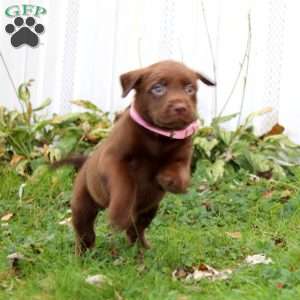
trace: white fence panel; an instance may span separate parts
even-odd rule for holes
[[[300,20],[297,14],[300,7],[299,1],[285,0],[185,0],[97,0],[66,0],[62,1],[38,0],[26,1],[26,4],[44,6],[47,10],[47,14],[37,19],[45,26],[45,33],[40,36],[41,44],[35,48],[24,46],[13,48],[4,27],[14,19],[5,16],[4,10],[11,5],[22,5],[24,1],[14,0],[0,0],[0,49],[16,85],[31,78],[36,79],[33,88],[33,102],[37,104],[47,97],[51,97],[53,101],[50,111],[60,113],[66,112],[76,108],[71,107],[69,101],[75,98],[89,99],[105,110],[113,112],[127,106],[133,96],[121,100],[119,76],[122,72],[148,65],[162,59],[176,59],[217,79],[217,90],[200,85],[199,98],[199,111],[206,121],[210,121],[212,117],[220,113],[240,70],[248,37],[248,15],[250,11],[252,34],[249,71],[247,77],[247,86],[242,116],[266,106],[273,106],[274,112],[258,121],[256,125],[259,133],[266,131],[279,121],[285,126],[288,133],[293,139],[300,142],[299,122],[300,104],[300,93],[297,89],[297,78],[300,62],[299,58],[300,46],[297,38]],[[0,103],[12,107],[17,106],[18,102],[3,65],[0,60]],[[245,67],[224,113],[227,114],[240,111]],[[212,52],[208,40],[207,29],[211,40]],[[216,75],[213,71],[213,60],[216,65]],[[237,119],[229,125],[236,126]]]

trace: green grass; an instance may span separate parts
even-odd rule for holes
[[[299,190],[300,172],[294,177],[281,182],[262,180],[255,182],[246,174],[238,174],[233,178],[225,180],[216,187],[200,192],[196,190],[200,180],[199,176],[194,176],[194,184],[187,196],[168,195],[162,203],[160,211],[147,234],[153,248],[144,254],[144,261],[140,258],[136,247],[129,248],[123,235],[119,233],[113,235],[108,225],[105,214],[99,216],[97,222],[97,248],[82,258],[76,258],[73,254],[73,231],[67,226],[58,223],[70,216],[68,203],[70,198],[74,174],[70,169],[66,168],[53,172],[45,171],[26,182],[23,195],[19,198],[19,188],[24,181],[13,171],[7,168],[1,167],[0,176],[0,217],[9,212],[15,213],[6,226],[0,220],[0,299],[70,299],[74,300],[87,299],[176,299],[180,300],[193,299],[300,299],[300,194]],[[235,270],[231,278],[226,281],[215,281],[185,282],[172,279],[172,273],[177,267],[197,265],[205,263],[218,269],[231,268]],[[246,266],[243,262],[246,256],[262,252],[274,261],[269,265]],[[99,288],[85,283],[85,277],[96,274],[102,274],[108,277],[112,283]],[[24,257],[20,262],[18,273],[13,271],[6,257],[13,252],[23,253]],[[241,239],[230,238],[225,232],[241,232]],[[273,191],[271,196],[266,192]]]

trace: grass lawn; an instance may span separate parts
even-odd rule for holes
[[[152,245],[152,249],[146,252],[143,259],[139,256],[137,247],[129,248],[122,233],[112,234],[107,222],[105,213],[99,216],[97,222],[97,248],[82,258],[76,258],[73,253],[73,233],[69,226],[58,224],[70,216],[69,204],[74,173],[71,169],[65,168],[52,172],[42,172],[26,182],[23,193],[18,191],[24,180],[13,171],[1,166],[0,177],[0,218],[10,212],[14,215],[7,221],[0,221],[0,299],[58,299],[70,299],[74,300],[87,299],[176,299],[180,300],[195,299],[294,299],[300,299],[300,170],[296,170],[296,176],[280,182],[261,179],[257,181],[244,172],[222,181],[217,187],[209,188],[200,184],[199,176],[194,175],[194,183],[187,195],[168,195],[162,203],[161,208],[147,235]],[[201,262],[218,269],[230,268],[235,271],[227,281],[210,281],[206,279],[198,282],[187,282],[183,280],[173,280],[172,273],[175,269],[185,266],[198,266]],[[272,259],[273,264],[250,266],[244,263],[245,256],[261,253]],[[86,276],[103,273],[110,281],[101,287],[92,286],[85,282]],[[8,262],[7,255],[15,252],[21,253],[24,257],[19,263],[18,270],[14,270]],[[231,237],[229,233],[241,233]]]

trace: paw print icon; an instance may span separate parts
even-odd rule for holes
[[[36,24],[35,18],[31,17],[27,17],[25,21],[22,17],[16,17],[14,20],[14,24],[7,24],[5,27],[5,31],[9,34],[11,35],[11,42],[12,46],[16,48],[24,44],[25,44],[32,47],[36,47],[39,43],[39,35],[43,33],[45,30],[44,26],[41,24]]]

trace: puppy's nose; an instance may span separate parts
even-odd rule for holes
[[[183,104],[177,103],[179,104],[174,105],[173,110],[175,113],[180,114],[184,114],[187,110],[186,106]]]

